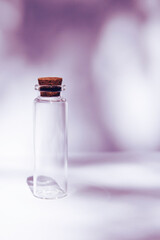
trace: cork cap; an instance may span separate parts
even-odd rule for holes
[[[40,86],[40,95],[44,97],[51,97],[56,96],[54,97],[60,96],[61,87],[62,83],[62,78],[58,77],[41,77],[43,78],[38,78],[38,82]]]

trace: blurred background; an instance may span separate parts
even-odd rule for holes
[[[139,150],[158,150],[160,146],[160,40],[160,0],[44,0],[0,0],[0,82],[1,86],[0,95],[0,157],[32,158],[33,150],[32,132],[33,128],[33,100],[37,94],[34,89],[38,77],[49,76],[58,76],[63,78],[67,88],[65,95],[69,103],[69,153],[88,152],[95,152]]]

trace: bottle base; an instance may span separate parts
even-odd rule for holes
[[[41,175],[36,178],[36,182],[34,184],[33,191],[33,195],[38,198],[45,199],[56,199],[65,197],[67,194],[58,184],[54,179],[50,177],[44,176]]]

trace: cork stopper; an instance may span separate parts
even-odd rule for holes
[[[60,96],[61,86],[62,82],[62,78],[58,77],[41,77],[43,78],[38,78],[38,82],[40,86],[40,95],[44,97],[53,97],[53,96],[55,97]]]

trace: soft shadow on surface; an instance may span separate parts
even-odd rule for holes
[[[120,188],[103,186],[99,186],[89,185],[91,186],[87,186],[79,187],[75,194],[78,195],[90,197],[98,197],[102,198],[115,197],[122,197],[126,196],[137,197],[145,197],[156,198],[160,198],[160,188],[150,189],[149,188],[145,189],[140,189],[124,188]]]
[[[29,176],[26,181],[28,186],[29,186],[29,188],[33,194],[33,176]]]
[[[110,164],[123,163],[128,163],[126,164],[135,163],[145,163],[154,159],[158,161],[160,157],[160,154],[154,153],[134,152],[101,152],[101,153],[77,155],[78,156],[69,156],[69,166],[72,167],[80,167],[94,165]]]
[[[98,165],[96,164],[101,165],[106,163],[110,163],[113,162],[112,159],[102,157],[94,158],[96,157],[90,158],[92,157],[80,157],[72,158],[74,157],[69,157],[69,166],[72,167],[81,167],[91,165]]]

